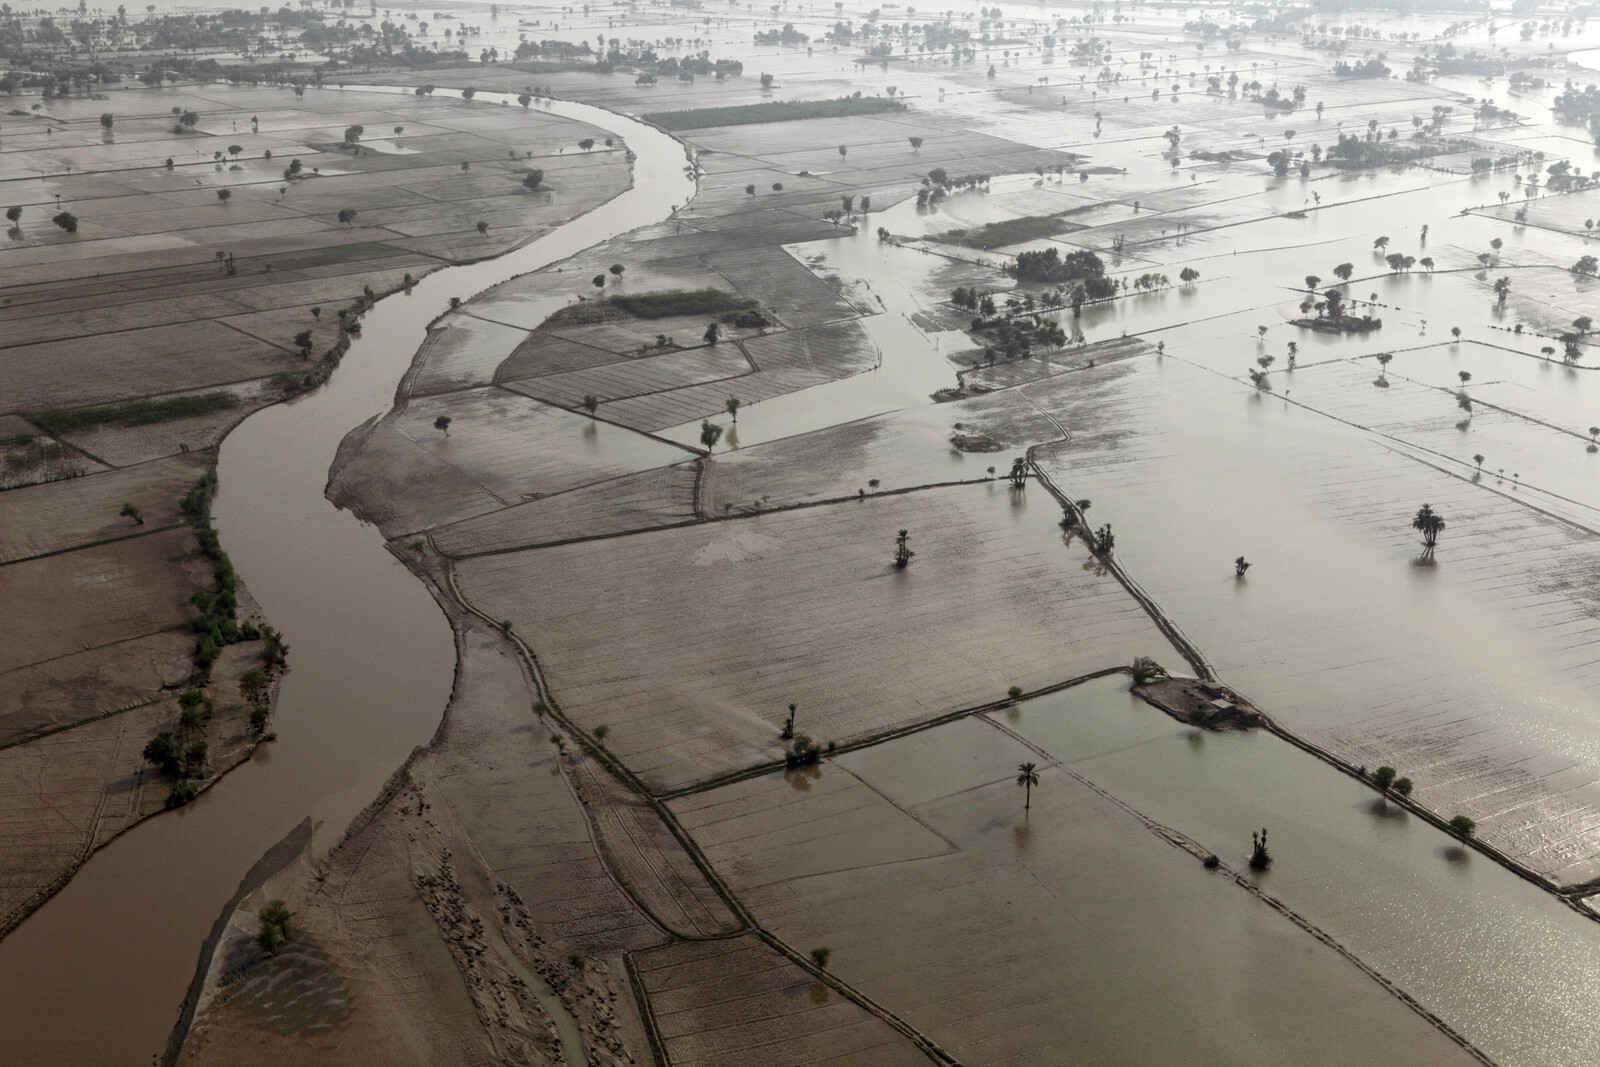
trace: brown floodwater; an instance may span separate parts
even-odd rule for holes
[[[376,305],[363,319],[363,331],[328,384],[314,393],[252,415],[227,437],[220,451],[216,525],[238,573],[292,647],[273,726],[279,737],[186,809],[145,822],[94,856],[61,892],[0,944],[0,1062],[79,1067],[141,1063],[162,1049],[209,928],[247,870],[262,853],[309,815],[319,827],[315,846],[326,849],[416,746],[427,742],[438,725],[450,690],[455,653],[450,627],[423,585],[389,554],[378,531],[326,502],[324,490],[336,448],[351,429],[385,412],[428,327],[455,295],[464,298],[640,226],[662,220],[694,194],[682,144],[652,128],[595,107],[557,102],[544,108],[624,138],[637,156],[632,187],[609,203],[496,260],[441,270]],[[502,94],[479,93],[479,105],[500,102]]]
[[[1593,1063],[1600,1046],[1600,927],[1481,855],[1461,851],[1454,839],[1393,805],[1379,804],[1376,792],[1267,733],[1206,733],[1183,726],[1129,694],[1127,678],[1109,678],[1027,702],[1012,716],[1001,716],[1006,725],[1145,814],[1193,838],[1239,870],[1247,870],[1251,832],[1266,825],[1275,864],[1256,881],[1399,985],[1505,1067],[1576,1067]]]

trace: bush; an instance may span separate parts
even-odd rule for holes
[[[819,744],[806,735],[797,733],[794,738],[791,749],[786,755],[785,760],[786,766],[792,769],[815,765],[820,761],[822,754],[822,749]]]
[[[170,808],[182,806],[194,800],[198,794],[198,788],[195,783],[186,779],[172,782],[166,802],[166,806]]]

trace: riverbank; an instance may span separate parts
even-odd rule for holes
[[[369,542],[342,549],[338,526],[351,520],[328,509],[321,496],[333,450],[349,422],[331,426],[326,455],[315,460],[319,439],[304,420],[330,397],[340,420],[369,402],[380,412],[392,401],[394,387],[365,356],[384,345],[384,331],[369,317],[359,338],[341,330],[351,354],[327,385],[241,421],[233,410],[213,433],[239,422],[221,449],[217,521],[224,545],[272,620],[294,647],[294,670],[285,678],[275,714],[279,743],[230,774],[226,790],[208,790],[177,819],[152,819],[99,852],[51,901],[0,942],[0,991],[19,1008],[0,1024],[6,1045],[42,1060],[82,1060],[94,1049],[159,1046],[193,965],[194,945],[247,866],[285,829],[310,813],[341,827],[410,749],[432,732],[445,698],[432,679],[448,673],[448,640],[440,657],[413,649],[403,667],[387,671],[391,685],[353,684],[341,665],[319,662],[318,648],[334,647],[323,621],[338,619],[337,595],[347,604],[385,604],[394,633],[373,635],[373,655],[381,657],[429,634],[426,624],[404,621],[436,610],[405,574],[386,578],[380,541],[375,562]],[[145,449],[171,449],[175,458],[142,463],[136,452],[125,453],[142,473],[207,455],[178,447],[193,428],[181,422],[116,431]],[[333,289],[278,270],[229,275],[212,263],[219,285],[272,285],[303,302],[326,299]],[[143,963],[137,984],[100,962],[81,970],[118,927],[135,927]],[[396,302],[427,298],[434,258],[412,271],[377,277],[358,301],[367,308],[391,288]],[[476,108],[509,124],[594,130],[570,119]],[[92,1001],[94,1025],[68,1030],[30,1026],[26,1020],[58,1017]],[[292,436],[293,443],[267,445],[247,464],[238,463],[266,420]],[[363,710],[396,728],[377,748],[357,739]],[[134,762],[148,736],[111,718],[113,744],[127,732],[121,751]],[[389,109],[419,107],[415,95],[363,93],[345,96]],[[87,478],[5,493],[52,493],[70,502],[73,489],[96,484]],[[271,582],[320,574],[316,595],[274,589]],[[50,566],[80,566],[95,554],[79,552],[50,557]],[[262,539],[276,539],[277,566],[261,562]],[[573,166],[606,169],[599,156],[584,157],[574,146]],[[484,180],[490,178],[504,152],[484,153]],[[611,197],[603,182],[591,182],[580,196]],[[176,584],[172,600],[181,602],[196,585]],[[160,513],[144,496],[134,496],[147,515]],[[457,172],[462,144],[458,139],[448,167]],[[603,154],[627,171],[622,153]],[[254,511],[236,526],[242,503]],[[434,294],[439,310],[449,303],[445,294]],[[127,917],[132,908],[146,917],[137,922]],[[366,388],[372,401],[353,398]]]

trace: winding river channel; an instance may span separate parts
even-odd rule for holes
[[[7,1063],[55,1064],[142,1063],[163,1047],[210,927],[252,863],[308,816],[315,822],[320,849],[330,846],[416,746],[427,743],[437,727],[451,688],[455,650],[450,626],[423,585],[389,554],[377,529],[330,505],[323,493],[339,442],[355,427],[386,412],[431,323],[450,303],[572,255],[594,244],[664,218],[692,197],[696,185],[682,145],[658,130],[599,108],[557,101],[540,108],[622,137],[636,155],[631,188],[610,201],[498,259],[442,269],[375,305],[331,381],[311,394],[253,414],[228,436],[220,450],[215,522],[241,577],[292,648],[273,727],[280,737],[183,811],[145,822],[94,856],[62,892],[0,944],[0,1059]],[[479,93],[479,105],[510,103],[505,94]],[[409,89],[362,89],[348,92],[409,93]]]

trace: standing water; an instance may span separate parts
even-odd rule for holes
[[[135,1064],[162,1048],[209,928],[253,861],[309,815],[325,849],[417,745],[426,744],[440,720],[451,686],[454,650],[450,627],[422,584],[388,553],[378,531],[330,505],[323,495],[336,448],[352,428],[386,411],[432,320],[450,303],[667,216],[695,193],[682,145],[657,130],[598,108],[553,101],[545,109],[625,139],[636,156],[632,187],[609,203],[498,259],[441,270],[374,306],[330,383],[305,397],[255,413],[228,436],[220,451],[215,524],[240,576],[292,648],[274,722],[280,738],[184,810],[146,822],[94,856],[59,895],[0,943],[0,1044],[6,1063]],[[502,104],[502,94],[479,93],[477,107]]]

